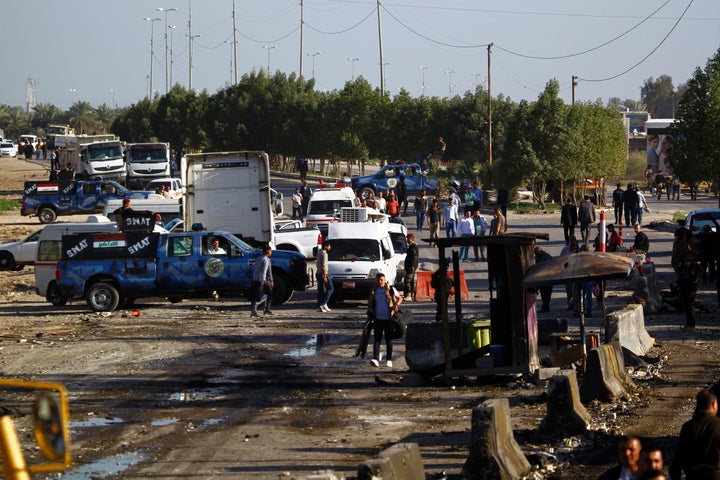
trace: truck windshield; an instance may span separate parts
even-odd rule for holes
[[[116,145],[88,146],[89,156],[89,161],[103,161],[113,159],[122,158],[122,147],[118,144]]]
[[[332,247],[328,255],[328,261],[363,261],[372,262],[380,260],[380,248],[379,244],[376,240],[366,239],[336,239],[331,241]]]
[[[166,149],[162,147],[155,148],[149,147],[151,148],[134,148],[130,150],[129,160],[134,163],[155,163],[167,161]]]
[[[336,213],[339,214],[343,207],[353,207],[352,200],[317,200],[312,202],[311,200],[308,214],[313,215],[332,215]]]

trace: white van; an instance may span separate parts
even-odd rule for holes
[[[309,202],[307,214],[305,220],[307,226],[317,225],[324,238],[328,236],[328,224],[339,221],[342,208],[356,206],[356,196],[351,187],[341,186],[345,184],[336,184],[332,186],[327,185],[323,186],[319,186],[314,190]]]
[[[332,245],[328,255],[328,269],[333,282],[334,292],[331,302],[345,299],[366,300],[372,287],[376,284],[376,273],[384,273],[389,284],[395,286],[398,266],[398,257],[395,253],[389,229],[388,217],[371,208],[363,207],[341,209],[342,221],[330,223],[328,227],[328,236],[323,238]]]
[[[38,295],[43,296],[51,303],[56,306],[62,306],[67,302],[67,298],[61,295],[56,283],[56,272],[57,264],[61,257],[61,244],[62,236],[80,233],[105,232],[117,232],[117,224],[102,215],[90,215],[85,223],[55,223],[47,225],[43,228],[38,239],[37,257],[35,263],[35,269],[36,291]]]
[[[131,199],[131,208],[136,211],[149,211],[161,215],[161,223],[165,224],[177,218],[182,218],[182,198],[168,199],[158,196],[158,198],[140,199]],[[111,221],[115,221],[115,215],[113,212],[122,207],[122,199],[109,199],[102,213]]]

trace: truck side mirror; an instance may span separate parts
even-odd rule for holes
[[[46,393],[39,395],[34,405],[33,413],[34,423],[34,434],[39,447],[44,456],[51,461],[58,461],[64,458],[66,453],[66,445],[63,425],[60,412],[60,408],[56,400]]]
[[[234,245],[232,245],[230,249],[230,257],[242,257],[243,255],[243,253],[241,249]]]

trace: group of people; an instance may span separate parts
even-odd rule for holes
[[[642,224],[643,212],[649,210],[644,193],[635,184],[628,183],[626,190],[622,190],[622,184],[618,183],[616,188],[613,192],[612,202],[615,216],[615,223],[619,224],[622,223],[624,212],[625,225],[634,225],[637,223]]]
[[[684,477],[689,480],[713,480],[720,479],[720,419],[717,415],[718,411],[718,398],[712,390],[702,389],[696,396],[696,405],[692,418],[682,425],[679,436],[678,445],[669,468],[669,475],[664,472],[664,459],[662,449],[657,445],[642,442],[640,438],[633,436],[622,437],[618,444],[619,464],[605,471],[597,480],[669,480],[679,480]]]
[[[302,221],[307,215],[308,206],[313,192],[311,187],[307,183],[307,182],[303,177],[301,187],[295,188],[291,198],[292,206],[292,219],[297,219]]]

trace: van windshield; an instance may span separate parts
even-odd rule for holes
[[[380,246],[378,241],[369,239],[338,239],[329,241],[332,246],[328,255],[328,261],[361,261],[374,262],[380,260],[381,256],[380,251]]]
[[[317,200],[310,202],[308,213],[310,215],[322,215],[331,216],[335,214],[339,215],[343,207],[353,207],[352,200]]]

